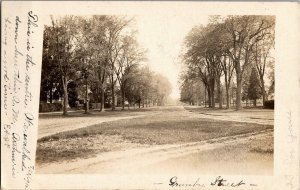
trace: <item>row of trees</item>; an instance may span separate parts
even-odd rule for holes
[[[87,113],[89,108],[88,104],[90,92],[97,97],[93,97],[101,102],[101,106],[100,110],[104,111],[105,102],[109,100],[113,110],[115,110],[115,101],[116,91],[120,91],[122,102],[122,107],[124,110],[125,100],[132,103],[151,102],[154,104],[163,104],[164,98],[170,94],[170,85],[165,77],[153,73],[144,65],[146,51],[139,46],[136,37],[136,31],[131,28],[134,23],[134,19],[120,16],[110,16],[104,15],[87,17],[68,15],[56,19],[51,16],[51,26],[45,26],[44,34],[43,53],[41,96],[41,101],[51,101],[62,97],[63,101],[63,114],[67,114],[68,101],[77,97],[74,88],[83,89],[85,95],[86,111]]]
[[[204,88],[207,93],[209,107],[215,107],[215,94],[217,94],[220,109],[222,106],[222,86],[225,86],[227,109],[230,105],[230,91],[235,78],[235,84],[236,110],[243,108],[241,102],[246,88],[243,85],[249,84],[249,77],[253,68],[257,71],[251,75],[256,75],[259,81],[254,85],[259,85],[259,90],[263,99],[263,104],[267,99],[267,93],[265,81],[267,70],[271,82],[270,86],[274,86],[274,67],[267,65],[274,65],[274,60],[271,55],[274,47],[274,33],[275,21],[273,16],[227,16],[225,17],[217,16],[210,17],[209,23],[205,26],[195,26],[186,37],[184,45],[184,50],[182,58],[185,66],[185,70],[181,77],[182,81],[181,94],[185,95],[182,99],[186,98],[186,93],[184,93],[190,85],[195,85],[199,87],[199,80],[203,84]],[[252,86],[246,98],[256,99],[257,97],[251,93]]]

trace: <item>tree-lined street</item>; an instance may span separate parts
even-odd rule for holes
[[[39,129],[36,155],[37,171],[41,173],[92,173],[123,174],[132,172],[149,173],[182,172],[208,174],[219,172],[226,174],[269,175],[273,174],[274,130],[274,52],[275,18],[271,16],[209,16],[205,24],[193,24],[181,33],[180,49],[174,35],[161,38],[162,32],[170,30],[167,24],[158,31],[155,27],[142,31],[152,40],[141,40],[137,26],[142,18],[117,15],[105,15],[79,16],[69,15],[58,17],[51,16],[51,23],[45,26],[44,35],[43,60],[40,99]],[[176,67],[181,67],[181,73],[176,72]],[[152,38],[157,31],[159,39]],[[177,90],[175,83],[181,85]],[[156,64],[160,67],[154,70]]]

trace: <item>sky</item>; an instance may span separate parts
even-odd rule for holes
[[[153,14],[151,15],[140,15],[136,16],[137,27],[138,31],[138,41],[142,47],[148,50],[147,54],[148,62],[149,67],[154,71],[163,75],[168,78],[172,85],[172,89],[171,98],[176,99],[180,98],[179,84],[178,84],[180,72],[181,65],[179,56],[182,48],[185,37],[194,26],[202,24],[205,25],[208,21],[208,16],[190,15],[157,15]]]
[[[202,24],[206,25],[208,21],[208,16],[199,14],[178,14],[174,15],[170,14],[145,14],[143,15],[135,15],[136,24],[133,29],[137,29],[138,33],[137,35],[139,43],[141,47],[147,50],[147,63],[153,72],[159,73],[167,77],[172,85],[172,91],[170,97],[174,99],[179,99],[180,95],[179,86],[179,78],[181,65],[179,57],[183,44],[185,37],[194,26]],[[50,25],[52,20],[48,16],[44,24]]]

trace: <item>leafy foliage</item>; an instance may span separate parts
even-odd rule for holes
[[[210,17],[209,22],[206,26],[195,26],[186,37],[184,45],[183,60],[186,70],[186,76],[182,81],[184,88],[180,89],[186,91],[188,87],[192,93],[192,85],[188,85],[186,79],[201,80],[207,90],[209,106],[214,108],[215,104],[215,92],[217,87],[218,100],[220,108],[222,107],[221,100],[222,100],[221,89],[221,78],[224,74],[224,79],[226,90],[227,108],[229,108],[229,101],[231,81],[235,77],[237,86],[235,92],[236,109],[241,109],[241,100],[251,96],[252,99],[260,97],[257,89],[255,88],[256,92],[247,92],[250,90],[246,88],[247,84],[244,82],[249,68],[255,67],[258,72],[258,85],[265,101],[266,95],[264,81],[264,76],[266,72],[266,67],[267,63],[271,63],[273,59],[270,55],[270,52],[273,47],[274,41],[274,33],[275,19],[271,16],[262,16],[247,15],[243,16],[214,16]],[[183,96],[188,94],[185,92],[181,92]],[[186,99],[182,96],[182,100]],[[271,74],[273,69],[270,70]]]
[[[165,98],[170,94],[171,86],[167,79],[159,75],[153,74],[149,69],[141,68],[141,64],[146,61],[146,51],[140,47],[136,37],[136,31],[130,28],[135,19],[122,16],[96,15],[89,17],[68,15],[56,18],[51,17],[52,22],[50,26],[45,26],[44,37],[42,77],[41,100],[46,102],[53,99],[62,99],[64,114],[66,114],[68,106],[72,107],[76,106],[75,101],[84,99],[87,102],[96,101],[101,103],[101,110],[104,110],[104,105],[109,105],[114,109],[116,95],[121,95],[123,107],[126,100],[133,103],[144,101],[148,106],[150,102],[159,104],[163,104]],[[85,111],[88,112],[88,106]]]
[[[251,74],[249,80],[248,92],[248,96],[250,100],[255,100],[261,97],[262,93],[259,85],[260,82],[258,76],[257,70],[254,67],[251,72]]]

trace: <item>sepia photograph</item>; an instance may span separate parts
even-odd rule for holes
[[[300,45],[299,4],[291,2],[244,2],[148,1],[4,1],[1,5],[1,189],[48,190],[77,189],[106,190],[123,189],[218,190],[298,190],[300,182],[299,141],[300,130],[299,83],[300,79],[299,54]]]
[[[203,15],[199,16],[175,14],[171,15],[156,14],[158,15],[69,15],[48,15],[43,30],[43,44],[36,159],[36,174],[143,174],[172,173],[210,175],[214,174],[235,175],[273,175],[274,151],[275,57],[275,28],[276,20],[274,15]]]

